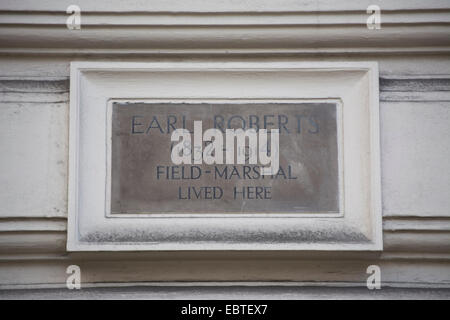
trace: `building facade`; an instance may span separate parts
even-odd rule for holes
[[[450,6],[449,0],[417,1],[275,1],[101,1],[5,1],[0,6],[0,297],[50,297],[81,298],[132,297],[139,298],[232,297],[273,298],[449,298],[450,278]],[[124,194],[114,181],[116,173],[123,185],[130,172],[120,173],[120,163],[136,163],[114,150],[114,133],[120,132],[120,121],[105,122],[107,111],[117,115],[121,106],[133,103],[132,133],[166,132],[175,121],[167,115],[167,104],[176,103],[184,108],[177,121],[205,103],[211,106],[208,112],[222,117],[223,125],[235,114],[250,123],[273,123],[281,131],[313,136],[319,129],[308,108],[333,104],[336,124],[329,135],[337,141],[336,146],[325,144],[320,157],[305,159],[306,168],[317,168],[311,193],[294,194],[285,199],[309,206],[305,211],[288,211],[286,202],[267,201],[246,211],[230,202],[205,206],[206,200],[180,203],[165,199],[165,191],[176,192],[176,183],[168,190],[164,181],[148,180],[137,188],[133,177]],[[281,147],[283,175],[289,177],[289,148],[313,148],[324,141],[293,140],[291,147]],[[302,105],[302,117],[288,123],[292,111],[288,105],[278,114],[270,111],[281,103]],[[195,216],[216,209],[226,216],[221,224],[212,216]],[[160,106],[158,123],[144,109],[149,105]],[[152,191],[154,198],[137,198],[142,187]],[[75,282],[79,273],[81,290],[66,288]],[[303,188],[300,184],[283,189],[285,193]],[[165,161],[157,173],[168,177]],[[257,211],[268,216],[263,219],[251,215]],[[111,165],[102,158],[110,150]],[[106,214],[95,205],[110,207]],[[266,112],[252,110],[255,103]],[[286,218],[272,216],[281,210]],[[195,100],[198,106],[182,106]],[[149,209],[150,217],[138,216]],[[176,212],[167,222],[165,214]],[[153,220],[152,209],[160,215]],[[105,142],[113,140],[111,150]],[[334,222],[344,220],[338,228]]]

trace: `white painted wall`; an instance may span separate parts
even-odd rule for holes
[[[100,1],[78,1],[83,13],[89,13],[81,30],[66,30],[66,7],[73,1],[7,1],[0,2],[0,192],[0,286],[63,285],[66,279],[65,268],[70,264],[79,264],[83,271],[83,281],[91,283],[106,282],[191,281],[291,281],[304,283],[365,285],[367,265],[381,265],[383,283],[406,287],[450,287],[450,37],[450,3],[446,1],[377,1],[382,11],[382,30],[367,30],[365,9],[371,1],[276,1],[210,1],[150,1],[146,2]],[[66,254],[69,85],[69,65],[72,60],[135,62],[184,61],[378,61],[380,70],[380,113],[384,252],[379,255],[360,253],[345,254],[290,252],[235,252],[83,254]]]

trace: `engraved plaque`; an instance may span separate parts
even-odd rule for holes
[[[112,109],[111,173],[111,214],[192,213],[340,213],[338,137],[338,105],[334,103],[251,103],[245,104],[203,103],[199,104],[183,103],[153,103],[113,102]],[[211,128],[219,129],[225,136],[226,129],[256,129],[279,130],[279,168],[274,175],[261,175],[261,164],[224,164],[212,164],[198,163],[175,165],[171,159],[171,150],[176,142],[170,141],[174,130],[184,128],[194,136],[193,121],[202,121],[202,133]],[[239,150],[236,144],[235,154],[244,151],[247,161],[249,157],[248,142],[245,149]],[[208,143],[203,141],[203,148]],[[224,141],[224,156],[226,150]]]
[[[68,197],[67,251],[286,250],[345,251],[382,250],[381,184],[380,180],[378,68],[376,62],[235,62],[223,63],[192,61],[151,63],[71,62],[71,82]]]

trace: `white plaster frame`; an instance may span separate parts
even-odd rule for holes
[[[310,63],[288,62],[174,62],[152,63],[104,62],[71,62],[69,169],[68,230],[67,251],[139,251],[162,250],[359,250],[382,250],[378,84],[378,66],[376,62],[318,62]],[[183,214],[107,217],[108,154],[108,106],[111,100],[174,101],[269,101],[341,101],[342,119],[340,149],[341,190],[343,211],[337,215],[273,214]]]

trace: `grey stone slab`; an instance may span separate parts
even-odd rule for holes
[[[113,103],[112,128],[112,167],[111,214],[168,213],[319,213],[339,212],[339,178],[337,130],[337,106],[333,103],[265,103],[229,104],[143,103]],[[193,121],[202,121],[203,132],[210,128],[217,128],[224,132],[228,129],[280,129],[280,168],[276,175],[268,176],[261,175],[261,165],[241,164],[173,164],[170,156],[172,147],[177,142],[171,142],[171,134],[175,129],[184,128],[193,133]]]

